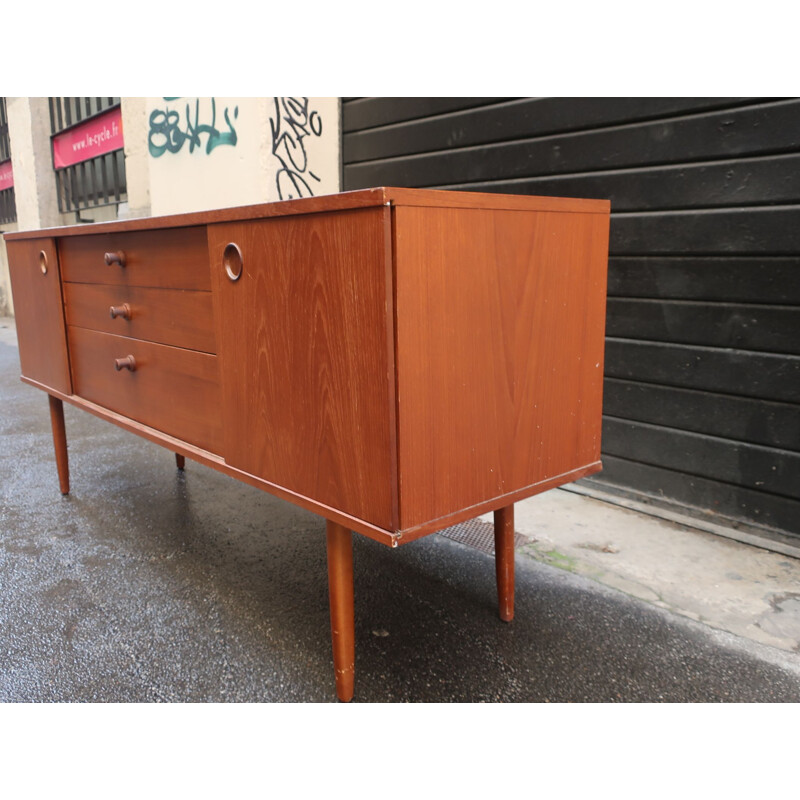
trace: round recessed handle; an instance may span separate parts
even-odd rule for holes
[[[136,369],[136,362],[133,355],[125,356],[127,357],[115,359],[114,365],[116,370],[119,371],[126,369],[133,373]]]
[[[104,254],[104,260],[106,265],[110,266],[117,263],[121,267],[125,267],[126,261],[124,250],[113,252],[108,252]]]
[[[126,303],[119,306],[110,306],[110,317],[113,319],[120,317],[127,320],[131,320],[131,311],[130,306]]]
[[[223,255],[223,264],[230,280],[235,282],[241,277],[243,269],[243,257],[239,246],[232,242],[226,245]]]
[[[42,249],[39,253],[39,261],[40,267],[42,274],[47,274],[48,268],[48,261],[46,252]]]

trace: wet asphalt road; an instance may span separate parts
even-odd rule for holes
[[[65,405],[73,493],[67,499],[59,495],[45,394],[20,383],[17,349],[0,342],[0,701],[6,702],[280,702],[334,702],[323,519],[187,460],[186,473],[177,472],[172,453]],[[496,617],[492,557],[436,535],[394,550],[359,536],[354,537],[356,613],[356,702],[800,701],[800,667],[796,658],[722,634],[518,554],[516,620],[508,626]]]

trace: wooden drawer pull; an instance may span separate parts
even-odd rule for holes
[[[110,315],[112,319],[119,317],[127,320],[131,320],[131,310],[129,305],[126,303],[120,306],[110,306]]]
[[[115,368],[118,372],[123,369],[127,369],[133,373],[136,369],[136,363],[135,359],[133,355],[129,355],[123,358],[115,359]]]
[[[116,263],[121,267],[125,267],[126,260],[124,251],[119,251],[115,252],[105,253],[104,258],[106,265],[110,266]]]
[[[234,282],[238,280],[241,276],[243,268],[243,257],[240,249],[236,243],[231,242],[226,245],[223,255],[223,264],[230,280]]]
[[[39,254],[39,261],[41,272],[46,275],[48,270],[48,264],[46,251],[42,250]]]

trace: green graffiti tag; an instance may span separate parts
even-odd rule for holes
[[[209,154],[216,148],[223,145],[236,146],[237,136],[228,107],[224,108],[223,115],[228,131],[219,131],[216,126],[216,99],[211,97],[211,123],[200,123],[200,99],[196,98],[194,106],[194,117],[192,117],[191,102],[186,103],[185,118],[182,122],[180,113],[176,110],[168,108],[154,110],[149,117],[148,149],[151,157],[160,158],[165,152],[178,153],[188,141],[189,153],[202,146],[202,135],[206,135],[205,153]],[[232,114],[234,120],[238,118],[238,106],[234,106]],[[181,98],[164,98],[165,101],[173,101]]]

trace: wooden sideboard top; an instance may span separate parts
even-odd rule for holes
[[[399,206],[425,206],[443,208],[472,208],[509,210],[568,212],[609,214],[610,201],[597,199],[581,199],[419,189],[381,187],[299,199],[158,217],[149,217],[74,225],[7,233],[3,236],[8,240],[40,238],[44,235],[62,237],[91,234],[114,233],[134,230],[139,231],[237,221],[390,205]]]

